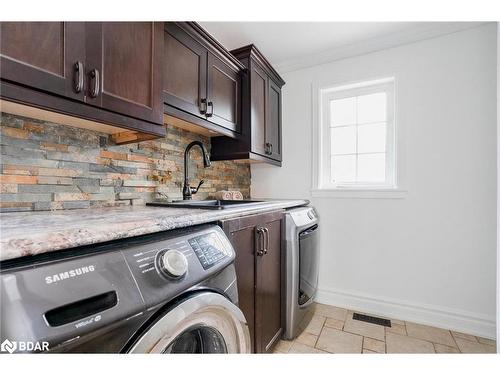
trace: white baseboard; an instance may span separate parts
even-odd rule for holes
[[[496,326],[495,317],[458,310],[445,308],[438,306],[424,305],[372,295],[349,291],[319,289],[316,296],[316,301],[322,303],[373,314],[389,318],[403,320],[461,332],[487,338],[495,339],[496,333]]]

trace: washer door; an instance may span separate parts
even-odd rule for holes
[[[250,353],[251,349],[250,337],[247,323],[241,310],[226,298],[219,294],[211,292],[204,292],[195,295],[170,310],[150,327],[137,341],[128,352],[133,353],[186,353],[190,354],[221,353]]]

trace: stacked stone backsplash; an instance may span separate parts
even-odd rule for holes
[[[1,113],[1,156],[0,207],[2,211],[51,210],[141,204],[156,199],[182,199],[183,168],[183,154],[186,146],[193,140],[200,140],[209,148],[209,138],[168,125],[166,138],[125,145],[115,145],[108,134]],[[202,179],[206,181],[194,199],[203,199],[209,197],[217,190],[240,190],[247,199],[250,193],[250,168],[248,164],[231,162],[213,162],[210,168],[204,168],[198,147],[191,151],[190,178],[192,186]]]

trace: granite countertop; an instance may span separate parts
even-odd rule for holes
[[[256,206],[231,208],[220,210],[211,210],[192,208],[183,208],[140,206],[132,206],[108,208],[99,208],[38,212],[20,212],[0,213],[0,260],[5,260],[70,248],[163,231],[238,217],[309,204],[308,200],[270,200]]]

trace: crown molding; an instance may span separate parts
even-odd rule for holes
[[[443,22],[441,23],[422,23],[422,25],[402,32],[394,33],[343,46],[323,52],[281,62],[273,65],[281,74],[293,71],[344,59],[398,46],[457,32],[477,27],[487,24],[487,22]]]
[[[251,56],[252,58],[265,68],[279,86],[281,87],[286,83],[267,59],[254,44],[250,44],[230,51],[236,58],[240,60]]]

